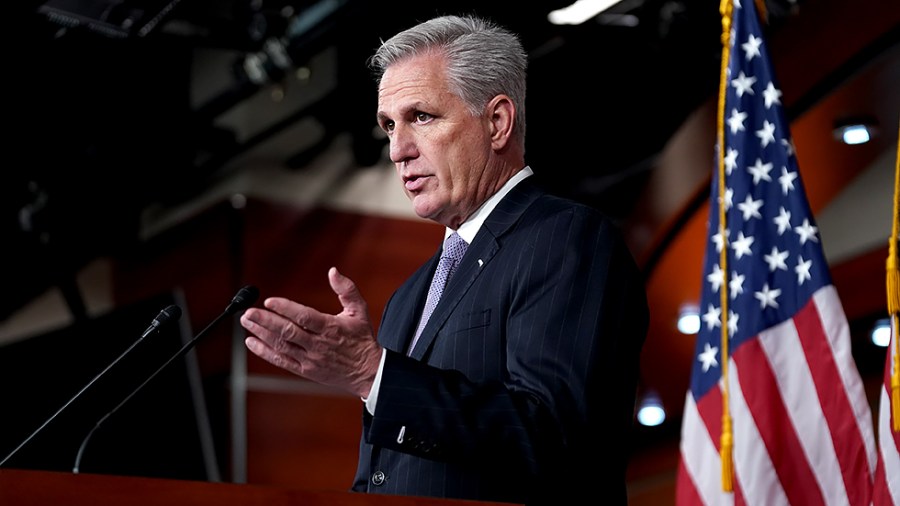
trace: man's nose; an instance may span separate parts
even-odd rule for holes
[[[390,137],[390,158],[393,163],[399,163],[417,157],[417,152],[416,145],[414,137],[414,133],[410,127],[405,125],[395,125],[395,128]]]

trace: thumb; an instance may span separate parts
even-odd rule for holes
[[[328,272],[329,283],[333,291],[338,297],[344,311],[349,314],[365,317],[367,316],[367,303],[363,298],[354,282],[349,278],[340,273],[334,266]]]

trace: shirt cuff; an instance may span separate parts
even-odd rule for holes
[[[385,363],[386,351],[384,348],[382,354],[375,378],[367,398],[361,398],[365,404],[366,408],[370,415],[374,416],[377,400],[378,392],[382,376],[382,372]]]

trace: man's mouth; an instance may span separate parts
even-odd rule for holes
[[[407,191],[415,192],[421,190],[425,184],[429,176],[421,175],[414,175],[414,176],[403,177],[404,186]]]

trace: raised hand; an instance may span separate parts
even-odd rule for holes
[[[250,351],[272,364],[315,382],[340,388],[363,398],[368,397],[380,361],[382,350],[376,340],[365,302],[354,282],[332,267],[328,273],[330,285],[344,309],[339,314],[331,315],[285,298],[271,297],[264,301],[264,308],[249,308],[241,317],[241,324],[250,334],[244,341]]]

